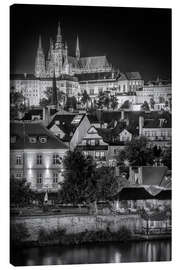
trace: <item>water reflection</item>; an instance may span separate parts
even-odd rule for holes
[[[12,252],[11,257],[11,263],[17,266],[34,265],[49,265],[72,264],[80,264],[103,263],[109,263],[132,262],[141,262],[162,261],[166,261],[171,260],[171,242],[163,240],[149,242],[147,241],[122,244],[118,243],[94,244],[89,244],[80,246],[62,247],[51,247],[29,248]]]

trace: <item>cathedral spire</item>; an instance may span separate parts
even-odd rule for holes
[[[35,76],[38,77],[45,77],[46,72],[45,67],[45,58],[42,47],[41,34],[39,37],[38,46],[35,62]]]
[[[41,36],[40,34],[39,37],[38,49],[42,49],[42,45]]]
[[[80,58],[80,54],[79,43],[79,39],[77,34],[76,50],[76,57],[78,61]]]
[[[61,33],[60,20],[58,23],[58,27],[56,39],[56,47],[60,47],[62,42],[62,37]]]

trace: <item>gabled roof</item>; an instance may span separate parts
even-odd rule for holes
[[[125,72],[125,74],[128,80],[142,80],[142,77],[140,73],[138,72]]]
[[[69,142],[71,139],[73,135],[77,128],[80,124],[84,118],[85,116],[85,114],[81,114],[69,113],[70,112],[64,113],[59,112],[56,114],[55,115],[50,123],[47,128],[49,129],[56,124],[59,128],[61,130],[65,133],[65,135],[62,139],[62,141],[64,141]],[[76,117],[80,116],[79,117],[79,118]]]
[[[142,77],[140,73],[138,72],[123,72],[125,73],[120,73],[119,76],[118,80],[142,80]]]
[[[41,123],[33,122],[13,121],[15,122],[11,122],[10,126],[10,130],[11,136],[16,136],[16,142],[11,144],[10,146],[11,150],[22,149],[67,149],[68,147],[50,131]],[[31,143],[28,138],[32,136],[37,138],[37,142],[35,143]],[[39,137],[44,137],[48,138],[46,143],[42,143],[39,141]]]

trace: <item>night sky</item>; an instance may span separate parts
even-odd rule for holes
[[[110,7],[106,8],[100,7],[84,7],[62,6],[38,5],[12,5],[10,14],[10,18],[11,61],[11,73],[34,73],[35,56],[38,44],[38,37],[41,33],[44,52],[46,55],[49,45],[49,37],[52,37],[55,42],[58,21],[60,20],[63,39],[67,42],[69,50],[69,55],[75,55],[76,36],[79,36],[81,56],[95,56],[106,55],[110,63],[121,71],[139,71],[145,80],[155,79],[158,76],[163,79],[171,79],[171,9],[165,9],[130,8]]]

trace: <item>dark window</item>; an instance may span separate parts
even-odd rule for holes
[[[37,165],[41,165],[42,163],[42,155],[41,154],[37,154]]]

